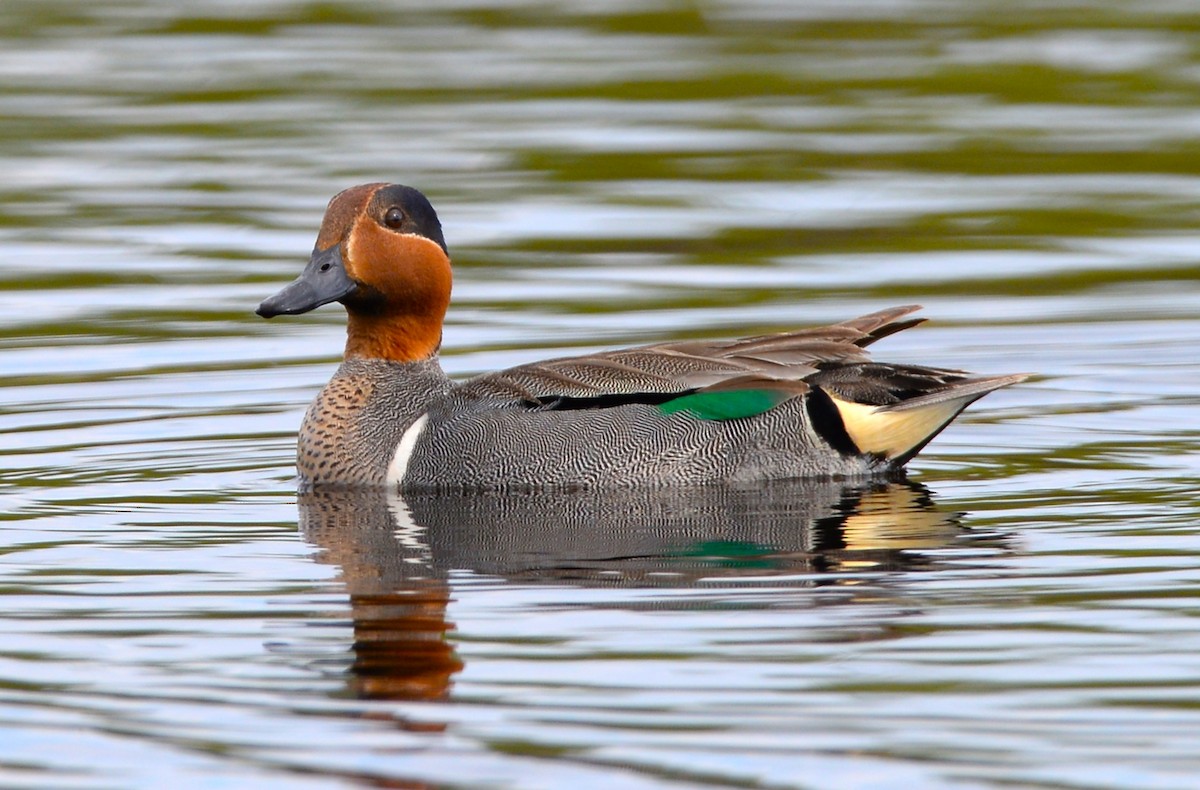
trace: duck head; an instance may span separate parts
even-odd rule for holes
[[[265,318],[304,313],[335,300],[344,304],[348,314],[347,358],[376,358],[407,363],[432,357],[440,345],[443,321],[449,302],[452,279],[450,261],[438,217],[426,197],[416,189],[398,184],[372,183],[351,188],[337,194],[328,205],[309,264],[295,281],[261,303],[256,312]]]

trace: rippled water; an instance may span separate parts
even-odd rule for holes
[[[1200,231],[1199,14],[1191,3],[770,2],[359,3],[12,0],[0,6],[0,427],[3,558],[0,575],[0,786],[50,788],[270,787],[903,787],[1190,788],[1200,782],[1200,496]],[[384,179],[420,186],[439,208],[458,272],[443,364],[463,375],[561,353],[671,338],[751,333],[842,319],[893,304],[922,302],[932,323],[879,344],[879,358],[1038,376],[980,403],[914,462],[910,483],[846,489],[788,483],[750,490],[464,500],[296,498],[293,437],[303,409],[334,368],[343,341],[340,309],[265,324],[251,310],[303,266],[327,198],[349,184]]]

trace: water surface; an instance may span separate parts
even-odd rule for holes
[[[1192,788],[1200,775],[1200,600],[1200,378],[1198,14],[1188,3],[768,2],[359,3],[16,0],[0,7],[0,250],[0,502],[4,521],[0,621],[0,786],[17,788],[302,787],[897,787]],[[931,323],[878,344],[879,358],[1037,377],[982,401],[919,456],[907,483],[849,488],[792,484],[732,490],[440,502],[382,497],[299,499],[292,464],[299,417],[340,356],[343,315],[336,307],[266,324],[251,310],[303,267],[328,197],[345,186],[379,179],[418,185],[439,208],[457,271],[442,363],[459,376],[558,354],[657,340],[756,333],[839,320],[895,304],[924,303]]]

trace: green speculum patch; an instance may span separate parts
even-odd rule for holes
[[[659,404],[658,408],[665,414],[686,413],[696,418],[708,420],[729,420],[755,416],[765,412],[791,397],[791,393],[767,389],[744,389],[746,390],[708,391],[697,392]]]

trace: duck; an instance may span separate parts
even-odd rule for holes
[[[957,370],[873,361],[866,348],[879,340],[922,323],[916,304],[892,307],[831,325],[732,339],[670,341],[533,362],[455,382],[443,370],[438,359],[453,280],[450,256],[437,213],[424,193],[402,184],[368,183],[341,191],[329,201],[310,259],[298,278],[262,302],[255,312],[265,318],[301,314],[336,301],[347,310],[347,333],[343,361],[306,411],[298,432],[296,465],[300,490],[363,489],[440,492],[562,490],[750,482],[786,479],[866,479],[893,476],[970,404],[994,390],[1025,380],[1026,374],[978,376]]]

